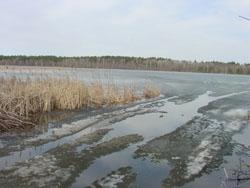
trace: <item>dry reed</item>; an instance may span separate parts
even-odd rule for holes
[[[144,98],[152,98],[156,97],[160,95],[160,88],[158,87],[151,87],[148,82],[146,82],[145,87],[143,91],[143,94]]]
[[[132,103],[137,100],[141,100],[143,98],[150,98],[159,96],[160,92],[159,88],[151,88],[147,82],[145,88],[141,93],[136,92],[136,88],[132,86],[121,89],[117,87],[114,83],[110,82],[104,85],[98,80],[92,82],[90,85],[76,79],[64,78],[58,78],[60,79],[46,77],[42,78],[32,79],[28,78],[24,80],[19,79],[14,76],[10,78],[6,77],[0,77],[0,109],[21,116],[25,116],[27,117],[32,114],[47,112],[57,109],[66,110],[80,109],[85,107],[92,106],[115,105]]]
[[[13,113],[7,112],[1,109],[0,110],[0,133],[3,132],[11,130],[20,129],[25,129],[29,127],[33,127],[37,125],[33,123],[28,119],[20,116],[19,116]]]

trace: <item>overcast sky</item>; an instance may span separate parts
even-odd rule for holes
[[[181,60],[215,60],[227,62],[230,61],[236,61],[242,63],[250,63],[250,21],[239,18],[238,15],[250,17],[250,0],[1,0],[0,11],[0,54],[7,55],[47,55],[70,56],[85,56],[118,55],[125,56],[160,57],[164,57]]]

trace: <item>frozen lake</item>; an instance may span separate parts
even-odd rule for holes
[[[109,79],[121,86],[134,84],[138,89],[144,88],[146,80],[151,85],[159,86],[161,90],[161,96],[155,99],[139,101],[130,105],[96,108],[90,108],[74,111],[55,112],[38,116],[41,125],[35,129],[22,132],[0,134],[0,187],[69,187],[73,188],[94,187],[182,187],[188,188],[199,187],[209,188],[214,187],[236,187],[238,182],[240,187],[250,187],[250,181],[239,182],[226,180],[225,169],[230,177],[234,177],[231,169],[236,169],[240,159],[250,164],[250,123],[245,120],[250,110],[250,77],[242,75],[230,75],[189,73],[144,71],[75,69],[73,74],[69,68],[56,73],[46,68],[42,74],[58,78],[69,75],[85,81],[90,81],[95,77],[106,83]],[[8,76],[13,74],[21,78],[28,75],[32,77],[42,76],[39,68],[36,73],[25,70],[19,71],[0,71],[0,75]]]

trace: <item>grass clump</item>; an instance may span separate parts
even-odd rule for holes
[[[160,88],[158,87],[151,87],[148,82],[146,82],[145,87],[143,91],[143,94],[144,98],[152,98],[156,97],[160,95]]]
[[[50,77],[32,79],[28,78],[23,80],[13,77],[0,77],[0,108],[7,112],[10,112],[20,116],[25,116],[27,117],[32,114],[47,112],[57,109],[63,110],[70,109],[68,110],[79,109],[91,106],[116,105],[123,104],[128,104],[143,98],[150,98],[159,96],[160,92],[159,88],[151,88],[147,82],[143,91],[138,93],[135,88],[132,86],[121,89],[117,87],[114,83],[110,82],[104,85],[98,80],[88,84],[82,81],[75,79],[70,79],[69,77],[63,78],[48,78]]]

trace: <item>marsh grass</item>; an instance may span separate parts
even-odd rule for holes
[[[140,100],[144,98],[152,98],[160,95],[160,89],[151,87],[150,87],[147,81],[143,91],[138,92],[134,86],[131,86],[120,88],[113,83],[112,80],[104,84],[98,79],[88,83],[81,81],[76,78],[72,78],[68,76],[59,78],[55,77],[44,76],[37,78],[26,77],[24,80],[13,76],[2,77],[0,79],[0,108],[8,112],[27,117],[32,114],[47,112],[50,112],[57,109],[62,110],[69,110],[80,109],[92,106],[114,105],[127,104],[132,103],[137,100]]]
[[[159,87],[154,87],[150,86],[148,82],[146,82],[145,87],[143,91],[143,97],[146,98],[152,98],[156,97],[160,95],[160,91],[161,91]]]

